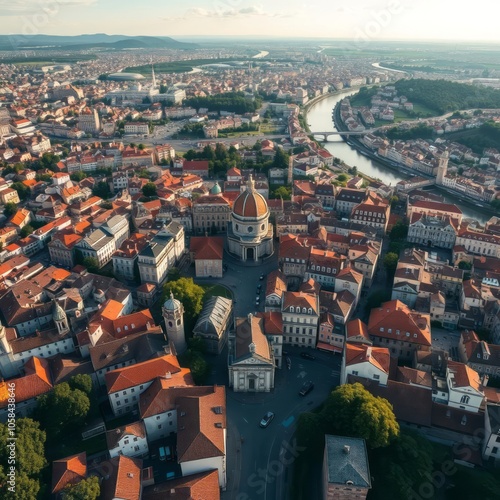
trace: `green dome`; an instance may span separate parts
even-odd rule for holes
[[[213,195],[217,195],[222,193],[221,189],[217,181],[212,188],[210,190],[210,194]]]

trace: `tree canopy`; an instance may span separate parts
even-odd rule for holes
[[[365,439],[370,448],[385,447],[399,435],[399,426],[390,404],[386,399],[374,396],[359,383],[342,385],[332,392],[327,400],[321,413],[321,417],[325,420],[327,432],[360,437]]]
[[[40,474],[42,470],[47,464],[45,456],[45,451],[46,433],[40,429],[40,424],[29,418],[20,418],[16,420],[16,428],[15,433],[17,439],[15,443],[16,451],[16,488],[14,493],[8,492],[7,473],[10,466],[8,462],[9,454],[9,450],[8,445],[12,442],[7,439],[10,437],[9,430],[6,424],[0,424],[0,497],[4,499],[33,499],[37,497],[40,489]]]
[[[90,400],[87,394],[79,389],[72,389],[69,383],[64,382],[55,386],[51,392],[38,398],[38,402],[36,414],[43,427],[52,435],[59,435],[69,428],[73,428],[82,424],[90,409]]]
[[[142,191],[143,195],[147,197],[152,197],[157,195],[157,188],[155,184],[151,182],[148,182],[143,186]]]
[[[94,196],[97,196],[105,200],[109,198],[111,194],[111,191],[108,183],[104,181],[99,181],[95,187],[94,186],[93,192]]]
[[[388,273],[388,274],[392,275],[396,272],[397,265],[399,258],[398,254],[397,254],[393,252],[390,252],[385,255],[384,260],[384,265]]]
[[[400,94],[404,95],[412,102],[420,103],[430,108],[434,109],[441,114],[462,109],[481,108],[500,108],[500,92],[495,89],[454,82],[447,80],[413,79],[402,79],[395,83],[396,88]]]
[[[4,209],[4,215],[8,218],[15,214],[16,213],[18,208],[17,204],[12,202],[9,202],[5,204]]]
[[[194,282],[192,278],[181,278],[177,280],[168,282],[164,285],[164,297],[167,298],[170,294],[171,290],[176,299],[182,303],[184,307],[186,317],[195,317],[201,312],[203,297],[205,292],[203,288],[196,284]]]
[[[242,114],[256,111],[261,105],[261,101],[258,99],[248,99],[243,92],[229,92],[205,97],[195,97],[184,100],[184,105],[196,108],[206,108],[210,111],[227,111]]]
[[[96,476],[91,476],[81,481],[75,485],[68,486],[64,490],[64,500],[98,500],[100,493],[100,487],[99,478]]]

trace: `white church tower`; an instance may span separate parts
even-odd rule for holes
[[[169,341],[172,341],[175,347],[177,354],[182,354],[187,348],[185,337],[183,318],[184,308],[181,302],[175,299],[171,291],[169,299],[165,301],[162,311],[166,329],[167,336]]]
[[[53,320],[57,328],[59,335],[64,335],[70,331],[68,319],[66,314],[64,310],[56,300],[54,300],[53,311]]]
[[[438,185],[443,185],[443,181],[446,176],[447,172],[449,158],[449,154],[446,150],[439,159],[438,172],[437,170],[436,183]]]

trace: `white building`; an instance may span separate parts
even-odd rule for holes
[[[495,466],[500,460],[500,406],[493,404],[486,404],[484,434],[482,454],[484,460]]]
[[[484,403],[485,397],[483,387],[478,373],[466,365],[462,363],[449,360],[446,372],[446,376],[449,394],[448,406],[450,406],[477,413]]]
[[[347,383],[347,377],[350,375],[358,376],[367,379],[377,381],[382,385],[387,385],[389,375],[390,359],[390,354],[388,348],[380,348],[374,347],[361,343],[354,343],[346,342],[341,369],[341,384]]]
[[[148,442],[147,440],[145,427],[143,422],[136,422],[106,432],[106,439],[110,458],[113,458],[122,455],[130,457],[138,457],[146,455],[149,453]]]
[[[230,336],[228,365],[229,369],[229,385],[236,392],[268,392],[274,388],[274,374],[275,366],[273,350],[264,332],[264,319],[249,314],[247,318],[237,318],[235,322],[235,334]]]

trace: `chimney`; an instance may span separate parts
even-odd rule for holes
[[[371,358],[372,351],[372,347],[370,345],[368,348],[367,346],[366,354],[366,358],[369,359]]]
[[[350,452],[350,446],[346,445],[344,445],[343,450],[343,451],[345,454],[349,454]]]
[[[166,372],[164,376],[165,379],[171,379],[171,372]]]

